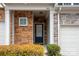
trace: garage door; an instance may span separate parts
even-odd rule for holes
[[[5,29],[4,25],[5,27],[4,22],[0,22],[0,45],[3,45],[5,43],[4,40],[4,29],[5,31],[4,27]]]
[[[68,56],[75,55],[75,56],[79,55],[79,27],[77,26],[62,26],[60,32],[60,39],[59,43],[61,48],[61,54],[64,55],[70,55]]]

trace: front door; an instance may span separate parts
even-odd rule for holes
[[[39,44],[43,44],[43,24],[35,24],[35,43]]]

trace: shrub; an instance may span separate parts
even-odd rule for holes
[[[43,46],[39,45],[34,45],[30,44],[28,45],[14,45],[4,46],[0,46],[0,56],[42,56],[44,54],[44,50]]]
[[[54,44],[49,44],[47,45],[48,55],[51,56],[60,56],[61,55],[60,52],[60,47],[58,45]]]

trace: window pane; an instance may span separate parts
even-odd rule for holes
[[[74,3],[74,5],[79,5],[79,3]]]
[[[64,5],[71,5],[71,3],[64,3]]]
[[[26,19],[20,19],[20,24],[22,25],[26,25]]]
[[[62,5],[62,3],[58,3],[58,5]]]
[[[26,19],[23,20],[23,25],[26,25]]]

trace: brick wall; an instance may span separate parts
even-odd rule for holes
[[[4,9],[0,8],[0,22],[4,21]]]
[[[25,44],[32,43],[32,29],[33,31],[32,26],[33,28],[32,22],[33,24],[32,19],[32,11],[14,11],[14,19],[15,21],[14,22],[15,26],[14,24],[15,27],[14,32],[15,30],[14,39],[14,43],[17,44]],[[24,26],[24,27],[19,26],[19,17],[27,17],[28,19],[28,26]]]

